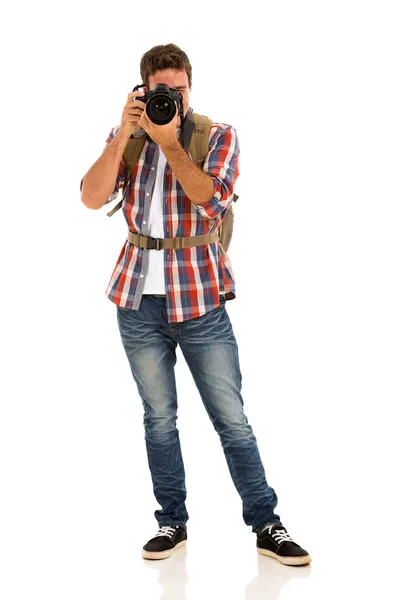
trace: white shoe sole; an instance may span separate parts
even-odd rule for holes
[[[148,559],[152,559],[154,560],[167,558],[171,556],[176,549],[186,544],[187,540],[182,540],[181,542],[177,544],[174,548],[160,552],[155,552],[147,551],[143,549],[142,552],[142,557]]]
[[[273,558],[277,560],[282,564],[291,566],[302,565],[310,563],[312,560],[309,555],[292,557],[286,557],[278,555],[271,551],[261,548],[257,547],[257,551],[259,554]]]

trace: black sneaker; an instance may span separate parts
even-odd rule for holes
[[[278,523],[277,524],[266,526],[263,531],[257,534],[257,553],[277,559],[281,563],[285,565],[304,565],[310,563],[312,560],[307,551],[302,548],[296,543],[292,539],[287,532],[286,528],[282,524]]]
[[[175,526],[164,526],[160,527],[155,537],[151,538],[144,546],[142,552],[142,557],[149,559],[162,559],[170,557],[176,548],[180,547],[186,544],[187,536],[187,530],[186,525],[177,525]]]

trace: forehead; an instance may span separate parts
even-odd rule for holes
[[[174,69],[163,69],[165,70],[160,70],[149,76],[149,81],[150,87],[154,86],[159,83],[164,83],[170,87],[178,88],[182,88],[182,92],[185,86],[188,91],[188,79],[187,74],[185,70],[182,71]]]

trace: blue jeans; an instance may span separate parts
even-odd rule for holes
[[[162,508],[154,513],[159,526],[185,524],[189,518],[185,503],[186,498],[185,473],[177,425],[177,395],[174,366],[176,362],[176,348],[178,343],[191,372],[209,417],[219,436],[233,482],[242,500],[244,522],[255,532],[259,531],[267,524],[280,523],[280,518],[274,511],[278,501],[274,489],[268,485],[259,452],[256,438],[243,410],[243,400],[241,394],[241,376],[237,344],[225,305],[226,299],[220,294],[220,306],[199,317],[176,323],[167,323],[166,298],[143,294],[139,309],[135,311],[117,306],[117,317],[121,338],[144,409],[144,436],[155,498]]]

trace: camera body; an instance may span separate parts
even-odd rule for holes
[[[153,90],[149,90],[144,93],[144,96],[137,98],[141,101],[146,104],[146,111],[147,115],[152,122],[157,125],[164,125],[170,122],[174,117],[178,108],[180,118],[182,125],[184,116],[183,95],[174,88],[170,88],[165,84],[159,82]],[[135,92],[146,84],[139,84],[132,90]]]

